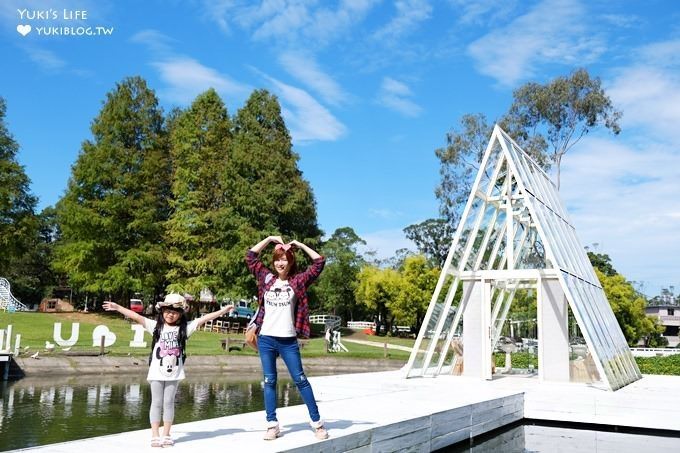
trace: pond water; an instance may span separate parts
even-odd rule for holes
[[[639,430],[635,433],[603,430],[607,427],[588,429],[573,426],[569,427],[521,421],[469,441],[465,441],[437,451],[451,453],[581,453],[631,453],[654,452],[680,452],[680,437],[672,436],[667,432],[651,432],[647,430]]]
[[[78,377],[49,379],[27,378],[12,382],[0,382],[0,451],[2,451],[149,428],[148,414],[151,396],[149,386],[144,376],[82,376]],[[258,375],[243,376],[206,375],[189,377],[181,383],[177,394],[175,410],[175,423],[180,423],[263,410],[263,389]],[[292,381],[284,379],[284,373],[278,381],[278,407],[302,404],[298,391]]]

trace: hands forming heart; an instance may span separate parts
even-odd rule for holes
[[[295,248],[294,244],[290,243],[284,244],[280,243],[275,246],[275,250],[282,250],[285,252],[289,250],[295,250]]]

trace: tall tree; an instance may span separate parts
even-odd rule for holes
[[[605,275],[611,277],[618,274],[618,273],[611,263],[611,259],[608,254],[601,254],[593,252],[587,251],[587,255],[589,259],[592,266],[597,269]]]
[[[663,332],[663,326],[657,326],[655,320],[645,313],[646,300],[642,295],[635,290],[631,283],[626,280],[622,275],[618,274],[611,276],[606,275],[598,269],[594,269],[601,284],[615,316],[629,345],[634,347],[641,338],[652,337],[658,332]]]
[[[127,299],[132,293],[142,291],[153,297],[165,289],[165,247],[163,243],[164,223],[168,215],[168,202],[170,191],[170,162],[162,112],[155,94],[139,76],[123,79],[108,95],[99,114],[93,121],[91,128],[93,139],[85,141],[72,172],[65,195],[57,205],[58,221],[62,235],[55,251],[54,268],[69,277],[71,286],[81,291],[110,295],[119,300]]]
[[[396,300],[401,290],[402,281],[398,271],[390,268],[382,269],[375,266],[368,265],[363,267],[357,276],[358,283],[355,292],[355,296],[358,302],[365,305],[369,311],[378,317],[384,323],[389,327],[392,323],[394,317],[389,308],[391,303]]]
[[[229,286],[227,281],[220,275],[224,244],[236,242],[233,223],[237,221],[228,202],[227,179],[230,175],[231,121],[224,104],[215,90],[210,89],[197,97],[185,112],[174,114],[170,129],[170,144],[173,167],[171,213],[166,226],[169,268],[167,275],[170,291],[185,291],[197,296],[204,287],[221,296],[227,295]]]
[[[528,83],[517,89],[513,94],[514,101],[504,119],[505,124],[511,134],[521,140],[530,141],[534,137],[542,135],[549,145],[550,158],[556,169],[556,183],[559,190],[562,157],[592,129],[598,126],[603,126],[615,134],[621,133],[618,122],[622,115],[614,106],[602,87],[599,77],[592,78],[586,69],[581,68],[574,71],[568,76],[560,76],[543,85],[533,82]]]
[[[419,330],[430,302],[439,277],[440,271],[423,255],[414,255],[406,258],[400,272],[401,282],[399,294],[389,305],[390,310],[398,322],[413,326]]]
[[[30,181],[23,167],[17,160],[19,145],[14,139],[5,122],[6,112],[6,101],[0,96],[0,276],[9,279],[14,295],[27,304],[39,302],[42,292],[39,276],[35,274],[35,267],[31,265],[34,249],[39,237],[39,221],[35,213],[37,198],[30,193]]]
[[[435,195],[439,201],[440,205],[439,209],[440,215],[452,229],[456,228],[466,202],[469,196],[474,179],[479,169],[479,165],[494,126],[488,124],[486,117],[482,114],[465,114],[460,121],[460,129],[452,129],[446,135],[446,147],[435,149],[435,153],[440,162],[440,183],[435,190]]]
[[[426,256],[431,263],[441,268],[444,264],[451,246],[452,227],[443,219],[429,219],[418,224],[411,225],[404,229],[405,236],[410,240],[414,242],[419,252]]]
[[[341,316],[344,321],[364,319],[366,312],[365,306],[357,304],[354,293],[357,286],[357,276],[365,261],[358,251],[358,246],[367,244],[349,227],[343,227],[336,230],[320,249],[320,253],[326,257],[326,266],[318,281],[312,288],[320,302],[320,309],[325,313],[331,313]]]
[[[316,204],[312,190],[297,166],[299,156],[293,151],[291,138],[281,114],[281,109],[277,98],[264,90],[255,90],[234,118],[234,130],[232,165],[233,172],[228,182],[228,197],[238,216],[246,221],[239,227],[240,243],[234,245],[229,253],[229,275],[235,284],[247,287],[250,292],[254,291],[254,283],[243,270],[242,261],[243,251],[267,234],[281,234],[285,238],[294,238],[311,245],[318,244],[321,232],[317,224]],[[238,268],[233,267],[238,262]]]
[[[586,69],[578,69],[568,76],[558,77],[544,85],[533,82],[527,83],[513,92],[513,102],[507,112],[497,122],[545,171],[555,164],[558,190],[560,185],[560,170],[563,157],[583,136],[596,127],[603,126],[617,135],[620,131],[618,121],[622,115],[614,106],[602,87],[599,78],[591,78]],[[456,229],[493,128],[483,114],[466,114],[461,119],[459,128],[452,129],[446,136],[446,146],[434,151],[440,162],[440,182],[434,191],[440,206],[440,215],[448,224],[452,230]],[[433,230],[431,242],[441,241],[441,235],[447,232]]]
[[[233,194],[234,204],[255,228],[263,230],[276,230],[285,236],[297,236],[300,240],[320,237],[320,231],[317,225],[316,204],[311,188],[297,165],[300,156],[292,149],[291,138],[281,114],[281,109],[276,97],[263,90],[255,90],[244,105],[237,113],[235,120],[235,140],[233,160],[238,181]]]

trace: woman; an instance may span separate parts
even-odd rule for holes
[[[276,415],[277,387],[276,357],[281,356],[308,409],[311,421],[310,425],[318,439],[326,439],[328,435],[320,416],[311,385],[304,374],[297,337],[308,338],[310,334],[309,311],[307,289],[323,270],[325,259],[315,251],[301,242],[295,240],[285,244],[280,236],[269,236],[254,246],[247,252],[246,259],[247,266],[257,280],[259,309],[248,327],[247,336],[257,335],[257,345],[262,365],[264,380],[264,398],[266,414],[267,430],[264,436],[264,440],[273,440],[280,436],[280,429]],[[303,272],[297,272],[295,254],[295,249],[302,249],[314,262]],[[271,243],[275,244],[273,255],[274,273],[259,260],[259,253]]]

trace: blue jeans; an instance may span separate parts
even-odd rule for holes
[[[277,378],[276,359],[280,355],[286,365],[290,375],[297,387],[304,402],[308,409],[311,421],[315,422],[320,420],[320,416],[312,388],[303,371],[299,346],[295,337],[277,337],[262,335],[258,336],[258,348],[263,370],[264,382],[264,398],[267,422],[277,421],[276,413],[277,395]]]

